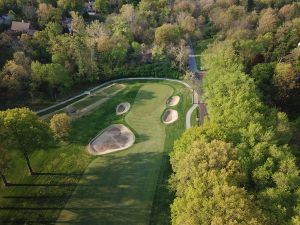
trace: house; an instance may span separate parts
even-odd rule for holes
[[[11,29],[12,31],[21,32],[27,32],[30,28],[30,23],[27,23],[22,20],[22,22],[14,21],[12,21]]]
[[[30,23],[27,23],[22,20],[21,22],[17,21],[12,21],[11,28],[12,31],[17,32],[27,33],[27,34],[31,36],[38,30],[30,29]]]

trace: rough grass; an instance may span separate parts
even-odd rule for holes
[[[24,160],[20,154],[12,152],[14,160],[12,168],[7,174],[10,182],[19,185],[0,189],[0,224],[9,224],[16,223],[20,224],[31,223],[41,224],[54,223],[59,216],[64,225],[63,219],[70,220],[78,224],[148,224],[151,210],[152,208],[151,221],[155,221],[159,224],[169,224],[169,203],[172,198],[165,186],[165,181],[170,173],[167,154],[171,150],[174,139],[179,137],[183,131],[185,114],[190,105],[190,93],[180,85],[172,84],[168,82],[128,82],[126,88],[91,113],[79,119],[72,122],[72,130],[69,142],[60,144],[50,149],[37,151],[29,156],[35,170],[41,174],[37,176],[28,176]],[[121,152],[99,157],[90,156],[85,150],[87,144],[99,131],[113,123],[127,123],[137,135],[137,144],[130,149]],[[180,114],[180,121],[168,126],[160,125],[160,118],[165,106],[165,101],[172,93],[174,87],[175,93],[180,92],[189,101],[185,100],[176,107]],[[133,106],[132,110],[126,116],[115,116],[115,105],[125,101],[130,102]],[[144,121],[148,126],[141,124],[142,118],[141,114],[145,115]],[[80,176],[84,171],[84,175]],[[152,200],[154,196],[153,206]]]

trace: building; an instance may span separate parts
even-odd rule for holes
[[[11,28],[12,31],[21,32],[27,32],[30,28],[30,23],[27,23],[22,20],[21,22],[16,21],[12,21]]]
[[[27,34],[31,36],[38,30],[30,29],[30,23],[27,23],[22,20],[21,22],[16,21],[12,21],[11,28],[12,31],[17,32],[27,33]]]

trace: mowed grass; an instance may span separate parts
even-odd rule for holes
[[[159,212],[169,213],[167,202],[171,199],[165,187],[165,180],[169,173],[167,153],[172,147],[173,142],[184,130],[185,113],[190,105],[190,92],[183,86],[167,82],[126,82],[127,87],[111,99],[89,114],[73,122],[71,136],[68,143],[61,144],[50,149],[37,151],[30,156],[34,169],[41,174],[37,176],[28,176],[24,160],[20,154],[13,152],[13,167],[7,174],[10,182],[19,185],[0,189],[0,224],[11,224],[16,223],[20,224],[31,223],[40,224],[55,223],[58,217],[58,223],[67,224],[147,224],[151,221],[157,221],[157,224],[168,224],[169,216],[162,217]],[[87,144],[99,131],[113,123],[125,123],[134,131],[137,137],[137,142],[132,148],[118,153],[97,157],[88,155],[85,150]],[[180,92],[183,96],[183,101],[179,104],[178,109],[180,116],[178,123],[168,126],[162,125],[160,117],[165,107],[165,100],[173,93]],[[125,116],[115,116],[115,109],[116,105],[126,100],[132,104],[132,110]],[[158,201],[160,195],[162,200]]]
[[[105,98],[108,98],[110,94],[111,95],[125,88],[125,86],[120,84],[115,83],[104,89],[102,89],[98,91],[93,92],[92,95],[88,96],[81,100],[71,105],[73,106],[77,109],[82,109],[101,100]]]

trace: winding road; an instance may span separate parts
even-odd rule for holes
[[[207,110],[205,104],[200,100],[199,95],[197,91],[193,90],[193,105],[189,110],[187,113],[186,118],[186,129],[190,128],[191,126],[191,116],[194,110],[195,110],[198,106],[200,111],[200,115],[199,122],[202,124],[204,122],[204,118],[207,114]],[[202,80],[203,73],[201,73],[198,69],[196,60],[195,55],[193,51],[192,43],[190,41],[189,43],[189,58],[188,62],[189,70],[195,75],[194,77],[195,81],[197,80],[198,82]]]

